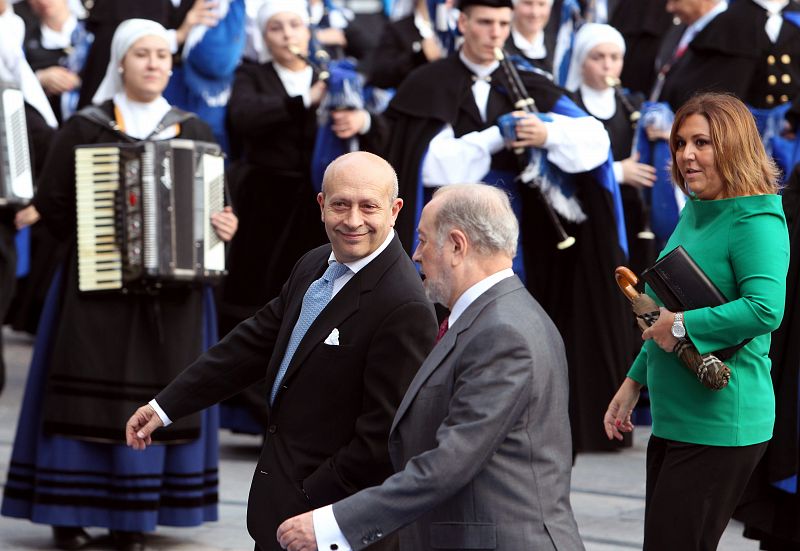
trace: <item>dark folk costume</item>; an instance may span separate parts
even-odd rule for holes
[[[783,192],[783,204],[790,236],[790,262],[786,285],[786,304],[782,325],[773,333],[769,356],[772,362],[771,374],[775,395],[776,416],[772,439],[762,460],[753,475],[734,517],[745,524],[744,536],[760,541],[760,549],[772,551],[788,551],[800,548],[800,496],[798,492],[798,477],[800,473],[800,426],[798,422],[800,395],[798,388],[800,369],[800,344],[798,340],[800,308],[800,214],[800,165],[792,173]]]
[[[593,373],[616,373],[630,363],[631,355],[627,330],[630,312],[613,279],[613,269],[625,259],[615,224],[615,197],[605,189],[587,171],[574,175],[576,195],[589,219],[581,224],[565,224],[569,233],[577,238],[577,245],[565,251],[557,251],[555,230],[546,214],[539,194],[513,180],[521,168],[520,162],[510,150],[504,149],[491,156],[491,173],[498,177],[490,182],[510,191],[516,212],[521,216],[520,254],[527,269],[527,287],[556,323],[565,340],[570,368],[573,437],[576,450],[606,449],[612,446],[596,427],[616,387],[608,386],[610,394],[599,393]],[[394,123],[387,158],[398,171],[401,195],[405,200],[396,228],[407,250],[412,250],[417,217],[424,203],[425,193],[420,183],[421,167],[431,141],[448,124],[456,137],[490,128],[500,115],[514,110],[503,69],[492,72],[485,120],[482,120],[472,92],[473,74],[457,55],[427,65],[412,73],[398,91],[387,112],[387,117]],[[556,110],[564,92],[540,74],[521,71],[520,75],[540,111],[545,112]]]
[[[77,277],[74,146],[136,140],[113,128],[115,103],[108,101],[95,111],[105,122],[92,120],[82,112],[69,120],[55,138],[34,203],[47,227],[56,235],[70,241],[68,262],[53,282],[38,335],[4,494],[2,514],[57,526],[97,526],[129,531],[150,531],[158,524],[189,526],[216,519],[217,485],[217,410],[209,410],[155,438],[163,443],[140,453],[125,446],[124,426],[131,412],[159,390],[216,339],[212,302],[199,285],[140,292],[79,293]],[[210,129],[196,117],[181,113],[178,138],[213,141]]]
[[[697,91],[716,91],[732,93],[749,105],[758,108],[770,108],[790,101],[797,92],[800,75],[800,5],[792,1],[782,10],[783,20],[774,43],[765,31],[769,15],[766,10],[751,0],[742,0],[734,3],[725,11],[713,18],[691,41],[684,54],[672,47],[684,26],[674,27],[666,36],[658,63],[670,65],[659,100],[669,102],[674,111]]]
[[[654,84],[656,76],[655,59],[664,36],[673,25],[673,16],[666,11],[666,0],[619,0],[617,8],[611,17],[610,24],[623,34],[626,45],[623,70],[620,78],[627,88],[634,92],[649,94]]]
[[[375,52],[369,79],[369,84],[382,88],[397,88],[412,70],[429,62],[422,49],[421,43],[422,39],[421,33],[415,24],[415,15],[413,14],[393,22],[385,26],[379,42]]]

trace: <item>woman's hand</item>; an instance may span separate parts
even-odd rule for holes
[[[34,224],[39,221],[41,217],[37,209],[33,205],[29,205],[16,213],[14,222],[18,231],[26,227]]]
[[[319,80],[310,87],[309,94],[310,105],[314,107],[318,106],[321,102],[325,95],[327,91],[327,86],[325,81]]]
[[[606,434],[609,440],[615,439],[619,440],[623,439],[623,433],[632,432],[633,426],[631,420],[631,416],[633,409],[638,401],[642,385],[627,376],[612,399],[605,414],[603,422]]]
[[[43,69],[37,70],[35,74],[45,92],[49,95],[56,95],[73,90],[81,85],[81,79],[77,74],[61,66],[52,66]]]
[[[335,135],[341,139],[348,139],[359,133],[364,126],[366,119],[366,111],[353,109],[335,110],[331,112],[332,128]]]
[[[623,174],[623,179],[622,183],[630,185],[639,188],[651,188],[656,180],[656,169],[649,165],[638,162],[639,158],[639,152],[620,162]]]
[[[238,218],[233,212],[231,206],[225,206],[223,211],[215,213],[211,215],[211,223],[215,231],[215,232],[222,241],[229,242],[237,231],[238,227]]]
[[[674,322],[675,314],[661,306],[658,320],[651,326],[642,333],[643,340],[647,340],[651,339],[655,341],[661,349],[667,352],[672,352],[679,340],[672,335],[672,326]]]
[[[214,0],[196,0],[186,15],[180,26],[176,31],[176,39],[179,45],[184,44],[190,30],[197,25],[205,25],[209,27],[213,27],[217,25],[219,20],[219,16],[216,10],[218,3]]]

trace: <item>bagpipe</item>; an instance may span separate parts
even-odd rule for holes
[[[355,61],[347,58],[331,60],[327,52],[312,40],[310,54],[305,54],[296,48],[291,48],[292,53],[302,59],[311,66],[318,79],[326,82],[327,92],[317,111],[318,126],[312,158],[311,169],[312,184],[316,192],[320,191],[325,170],[329,163],[343,154],[359,150],[360,146],[357,135],[347,139],[342,139],[336,136],[332,129],[332,112],[344,110],[365,110],[375,113],[384,111],[391,97],[386,91],[365,85],[363,76],[357,72]]]
[[[631,156],[635,155],[637,151],[637,136],[636,131],[638,127],[638,123],[641,118],[641,111],[634,106],[623,89],[619,78],[608,75],[605,78],[606,84],[614,90],[615,97],[619,100],[628,115],[628,119],[634,133],[634,138],[632,141]],[[651,241],[655,239],[655,235],[652,230],[650,224],[650,208],[648,202],[645,200],[643,190],[637,187],[636,190],[642,205],[642,226],[637,233],[637,238],[639,239]]]
[[[656,170],[656,180],[652,188],[641,190],[643,203],[647,211],[648,228],[642,230],[652,232],[659,248],[663,246],[677,224],[679,214],[683,204],[673,185],[670,171],[671,155],[668,140],[662,139],[651,141],[647,135],[647,127],[669,134],[675,116],[667,103],[647,101],[641,105],[641,115],[636,126],[631,152],[639,154],[639,162],[653,166]]]
[[[791,172],[800,160],[800,141],[794,136],[789,136],[784,132],[786,123],[785,115],[791,106],[791,102],[786,102],[781,105],[770,109],[759,109],[748,106],[755,119],[757,128],[761,136],[764,147],[768,155],[772,156],[781,171],[782,184]]]
[[[540,192],[545,210],[558,236],[557,249],[562,250],[570,247],[575,244],[575,238],[567,233],[560,219],[559,214],[569,221],[582,222],[587,218],[574,195],[574,188],[566,195],[564,174],[553,165],[547,163],[545,151],[539,148],[529,148],[527,165],[518,178],[528,186]],[[536,114],[543,120],[548,118],[540,114],[533,99],[529,95],[516,67],[503,49],[498,47],[495,51],[495,57],[499,62],[509,83],[509,92],[515,108],[524,112]],[[513,135],[508,126],[515,124],[514,118],[500,120],[505,135]],[[518,155],[522,155],[525,151],[515,150]]]

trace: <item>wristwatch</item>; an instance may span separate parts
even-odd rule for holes
[[[685,327],[683,323],[683,312],[677,312],[674,316],[674,320],[671,329],[671,334],[676,338],[682,340],[686,338],[686,331]]]

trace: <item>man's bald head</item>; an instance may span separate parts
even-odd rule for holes
[[[386,185],[390,201],[397,199],[399,195],[399,185],[396,173],[390,164],[382,158],[369,152],[357,151],[342,155],[329,164],[324,174],[322,185],[322,194],[326,194],[326,183],[345,177],[350,181],[360,181]]]
[[[403,202],[398,197],[398,183],[396,174],[390,165],[380,157],[366,152],[354,152],[339,157],[328,166],[324,176],[322,190],[317,199],[321,209],[322,218],[337,261],[345,263],[364,258],[379,248],[390,235]]]

